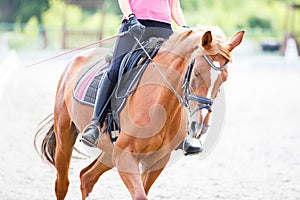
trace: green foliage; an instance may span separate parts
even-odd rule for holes
[[[121,21],[121,12],[118,5],[118,0],[104,0],[104,8],[99,7],[88,8],[84,8],[74,5],[65,6],[65,2],[70,0],[0,0],[0,27],[2,22],[17,22],[20,24],[25,22],[26,26],[23,27],[24,32],[33,38],[39,36],[40,29],[39,24],[43,23],[47,32],[47,39],[50,41],[57,41],[61,40],[64,15],[66,16],[66,25],[69,30],[87,31],[94,32],[104,31],[103,37],[107,37],[116,34],[119,29]],[[231,34],[237,29],[247,29],[247,36],[261,37],[266,35],[271,36],[282,36],[288,23],[286,21],[287,3],[300,3],[300,0],[221,0],[180,0],[184,13],[186,19],[189,26],[196,26],[200,24],[218,25],[224,30],[226,34]],[[296,30],[300,30],[299,23],[296,23]],[[300,12],[296,11],[297,16],[296,20],[299,19]],[[105,15],[101,15],[101,10],[105,12]],[[102,1],[100,0],[85,0],[88,1]],[[103,28],[100,24],[104,21]],[[16,27],[20,30],[23,26]],[[173,24],[175,29],[177,27]]]
[[[187,21],[190,26],[195,26],[198,24],[215,24],[227,29],[233,29],[237,27],[256,27],[278,29],[282,29],[285,3],[292,2],[292,0],[242,0],[244,1],[236,0],[181,0],[181,4],[183,8]],[[65,0],[0,0],[0,20],[7,22],[28,22],[30,18],[34,16],[37,17],[40,23],[43,17],[46,25],[55,24],[61,25],[63,12],[66,8],[64,4]],[[69,6],[67,15],[68,24],[82,25],[89,21],[89,18],[94,19],[100,9],[96,7],[90,8],[81,8],[77,6]],[[108,17],[115,16],[121,18],[121,13],[118,4],[118,0],[104,0],[105,12]],[[97,27],[96,20],[91,20],[95,22],[94,27]],[[91,25],[91,21],[87,23]]]
[[[202,6],[203,2],[198,0],[193,0],[189,1],[181,1],[181,7],[184,9],[182,10],[195,11],[200,10],[198,9]]]
[[[120,16],[122,15],[120,14],[122,14],[118,5],[118,0],[105,0],[105,9],[107,12],[108,13],[114,14]]]
[[[271,24],[270,20],[262,18],[263,17],[255,16],[250,16],[248,19],[248,24],[250,28],[256,28],[269,29],[273,28],[271,26]]]
[[[16,22],[23,23],[28,22],[29,19],[34,16],[38,19],[39,22],[41,22],[41,17],[42,13],[46,11],[49,7],[49,3],[48,0],[1,0],[0,3],[0,21],[7,22],[12,22],[10,23]]]

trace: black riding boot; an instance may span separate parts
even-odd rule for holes
[[[184,149],[185,153],[185,155],[193,155],[201,153],[203,151],[202,147],[192,146],[192,144],[188,143],[190,142],[185,141]]]
[[[109,77],[108,77],[107,73],[105,73],[102,78],[97,93],[94,109],[93,117],[91,121],[91,123],[83,132],[81,141],[85,144],[91,147],[96,147],[97,145],[97,140],[100,134],[100,129],[102,126],[106,116],[108,107],[113,90],[115,86],[115,83],[110,81]]]
[[[199,146],[192,146],[192,145],[189,141],[185,139],[176,149],[177,151],[177,149],[181,149],[184,150],[184,155],[195,155],[201,153],[203,150],[203,148]]]

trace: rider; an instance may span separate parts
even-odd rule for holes
[[[173,19],[178,26],[187,27],[181,6],[179,0],[118,0],[119,6],[123,14],[122,24],[120,29],[120,33],[128,31],[131,34],[124,34],[117,39],[113,56],[112,61],[108,70],[103,76],[98,88],[97,93],[93,116],[91,120],[91,124],[86,128],[82,135],[82,141],[87,145],[92,147],[96,145],[97,140],[100,134],[100,129],[97,127],[102,127],[105,119],[108,108],[108,103],[113,90],[118,80],[119,67],[123,57],[130,51],[136,42],[134,36],[142,41],[150,37],[158,37],[167,39],[172,33],[171,20]],[[196,154],[203,150],[199,147],[195,147],[186,141],[184,146],[187,154]],[[183,148],[181,144],[181,148]]]

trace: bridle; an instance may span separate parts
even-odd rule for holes
[[[185,107],[189,110],[191,116],[195,114],[197,112],[203,109],[207,109],[210,112],[212,112],[213,98],[209,98],[201,96],[191,93],[189,86],[190,85],[190,81],[191,73],[192,73],[195,62],[195,58],[194,59],[193,57],[188,65],[185,75],[184,81],[183,83],[183,87],[184,93],[183,91],[184,99],[184,103]],[[228,59],[225,64],[221,66],[216,66],[211,60],[208,55],[203,55],[203,56],[211,68],[215,70],[216,71],[220,71],[224,70],[227,66],[229,62]],[[190,110],[189,101],[193,101],[197,103],[197,107],[196,109],[192,111]]]
[[[200,112],[204,109],[206,109],[208,114],[212,112],[212,107],[214,100],[215,97],[209,98],[191,93],[190,86],[191,73],[192,73],[195,63],[195,58],[192,58],[189,64],[188,65],[185,75],[183,85],[183,92],[184,104],[187,109],[189,113],[188,128],[188,133],[189,135],[198,139],[202,136],[201,135],[205,134],[209,128],[209,124],[203,124],[193,120],[193,117],[196,113]],[[225,64],[221,66],[216,66],[211,60],[208,55],[204,54],[205,55],[202,55],[211,68],[216,71],[220,71],[224,70],[227,66],[230,60],[226,60]],[[190,103],[192,102],[196,102],[196,107],[192,110],[191,111]],[[199,133],[196,132],[198,132],[195,128],[195,126],[198,127]],[[202,142],[199,139],[200,143]],[[185,142],[182,144],[185,145]],[[201,131],[199,130],[201,127]]]

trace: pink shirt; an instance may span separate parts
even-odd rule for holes
[[[161,22],[163,22],[171,24],[171,10],[170,6],[171,4],[171,0],[129,0],[131,7],[132,10],[135,14],[138,19],[153,20]]]

